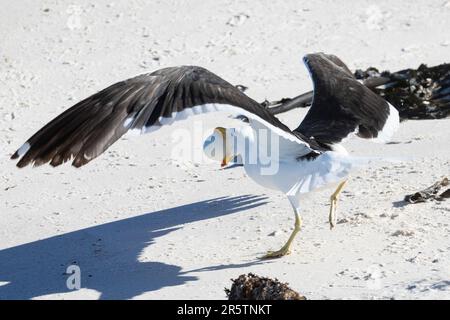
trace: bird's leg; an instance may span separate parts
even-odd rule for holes
[[[269,251],[266,255],[262,257],[262,259],[266,259],[277,258],[290,254],[290,249],[293,241],[295,237],[300,230],[302,225],[302,220],[300,214],[299,214],[297,209],[294,209],[295,215],[295,222],[294,229],[285,245],[279,250],[275,251]]]
[[[330,200],[331,203],[330,206],[329,220],[330,228],[331,230],[335,226],[336,218],[336,210],[337,202],[339,195],[346,184],[347,182],[347,180],[345,180],[339,184],[335,192],[331,195]]]

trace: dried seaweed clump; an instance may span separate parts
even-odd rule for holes
[[[437,194],[440,192],[441,188],[449,185],[449,178],[443,178],[442,180],[435,183],[431,186],[425,189],[409,195],[405,196],[405,201],[411,203],[416,203],[425,202],[431,199],[441,201],[445,200],[446,198],[450,198],[450,188],[440,194]]]
[[[251,273],[245,275],[241,275],[236,279],[232,280],[233,283],[230,289],[225,289],[225,291],[229,300],[306,300],[306,298],[288,287],[287,283],[282,283],[275,279],[260,277]]]
[[[425,64],[421,64],[418,69],[408,69],[393,73],[386,71],[380,73],[376,68],[370,67],[366,71],[358,70],[355,73],[355,78],[364,80],[381,77],[387,79],[383,85],[371,89],[382,96],[399,110],[400,117],[403,119],[432,119],[445,118],[450,116],[450,64],[443,64],[429,68]]]

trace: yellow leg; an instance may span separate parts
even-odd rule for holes
[[[297,211],[295,211],[295,222],[294,229],[285,245],[279,250],[275,251],[269,251],[266,255],[262,257],[262,259],[266,259],[277,258],[290,254],[290,249],[293,241],[295,237],[300,230],[302,225],[302,222],[301,217]]]
[[[347,183],[347,179],[339,184],[335,192],[331,195],[330,200],[331,201],[330,208],[329,219],[330,229],[333,229],[334,225],[335,227],[336,219],[336,210],[337,202],[339,195],[346,184]]]

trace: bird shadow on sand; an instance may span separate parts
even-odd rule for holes
[[[0,251],[0,299],[26,299],[49,294],[70,292],[66,284],[68,277],[66,270],[69,265],[78,265],[81,271],[81,287],[98,291],[101,295],[99,299],[128,299],[143,293],[181,284],[198,279],[182,271],[180,266],[154,261],[139,261],[138,258],[143,250],[154,243],[155,239],[181,228],[183,224],[217,217],[235,213],[267,204],[266,197],[260,196],[246,195],[236,197],[222,197],[149,213],[92,227],[5,249]]]

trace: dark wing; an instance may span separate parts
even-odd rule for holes
[[[253,118],[273,129],[281,132],[291,140],[297,142],[307,148],[309,147],[297,134],[293,134],[290,129],[269,112],[232,85],[204,68],[192,66],[182,66],[162,69],[114,84],[78,103],[54,119],[36,133],[18,150],[13,154],[12,159],[22,158],[16,163],[19,168],[32,163],[37,166],[49,162],[54,167],[74,158],[72,165],[79,167],[87,163],[102,153],[130,129],[136,129],[146,133],[174,120],[184,118],[188,115],[212,111],[234,109],[248,117]]]
[[[304,57],[304,61],[310,58],[307,57],[315,56],[316,55],[321,56],[327,59],[336,65],[342,69],[340,70],[349,76],[349,77],[354,78],[354,76],[350,69],[347,66],[340,58],[335,55],[331,54],[318,53],[314,54],[311,54]]]
[[[371,139],[382,142],[387,142],[399,125],[398,111],[386,101],[356,80],[351,72],[347,67],[337,56],[320,53],[305,55],[304,61],[310,73],[314,86],[314,93],[312,106],[298,128],[293,131],[301,133],[309,138],[313,137],[317,141],[327,145],[336,144],[351,133],[356,132],[359,137]]]

